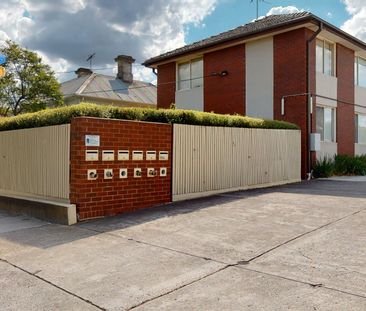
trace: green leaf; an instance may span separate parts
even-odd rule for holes
[[[6,116],[9,115],[16,115],[27,112],[33,112],[45,109],[47,107],[55,107],[63,105],[63,96],[60,90],[60,85],[55,77],[49,65],[43,64],[40,57],[35,53],[23,48],[11,41],[6,41],[6,43],[0,50],[0,54],[6,55],[8,61],[3,65],[6,70],[6,76],[0,79],[0,115]]]

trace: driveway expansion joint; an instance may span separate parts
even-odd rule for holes
[[[136,243],[145,245],[157,248],[162,249],[180,254],[209,261],[229,266],[233,264],[225,262],[213,259],[213,258],[197,255],[190,253],[174,249],[151,243],[124,236],[117,235],[106,231],[101,231],[94,229],[86,228],[86,230],[88,230],[99,233],[104,234],[105,234],[118,238],[134,242]]]
[[[217,273],[222,271],[228,268],[237,265],[235,264],[232,265],[230,264],[227,265],[215,271],[210,273],[190,282],[183,284],[171,290],[154,297],[150,298],[131,307],[125,310],[127,311],[132,310],[145,304],[152,301],[170,294],[181,289],[198,282]]]
[[[258,270],[257,269],[247,268],[240,265],[236,265],[236,268],[242,269],[248,271],[254,272],[268,276],[269,276],[285,280],[302,284],[311,286],[313,288],[323,288],[328,290],[353,296],[360,298],[366,299],[366,296],[350,292],[335,288],[324,285],[326,284],[320,283],[313,283],[287,277]]]
[[[46,283],[57,289],[62,291],[82,301],[95,307],[100,310],[106,311],[106,309],[97,305],[91,301],[80,296],[72,292],[57,285],[38,275],[37,274],[42,270],[38,270],[34,272],[33,273],[17,265],[12,263],[5,259],[1,258],[0,257],[0,262],[6,263],[7,264],[31,276],[37,278],[37,279]]]
[[[349,217],[351,217],[358,214],[363,211],[366,210],[366,208],[363,208],[352,213],[344,216],[335,220],[308,231],[288,240],[273,247],[255,256],[248,260],[249,263],[273,251],[292,242],[310,234],[320,230],[324,228],[339,222]]]

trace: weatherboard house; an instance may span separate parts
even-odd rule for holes
[[[157,72],[158,79],[157,100],[157,108],[169,108],[173,102],[179,108],[227,114],[237,113],[260,118],[284,120],[295,123],[302,129],[302,173],[303,177],[310,171],[313,159],[336,154],[346,154],[350,155],[366,153],[366,44],[307,11],[301,13],[273,15],[146,60],[144,64]]]
[[[80,68],[75,71],[77,77],[61,84],[61,90],[64,96],[65,104],[70,105],[77,104],[81,102],[88,102],[103,105],[113,105],[121,107],[139,107],[156,108],[156,95],[157,93],[156,86],[150,83],[133,79],[132,66],[135,60],[130,56],[120,55],[115,58],[117,65],[117,75],[113,76],[96,73],[87,68]]]

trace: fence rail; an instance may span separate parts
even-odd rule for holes
[[[301,144],[300,131],[292,130],[254,129],[194,126],[186,125],[174,125],[173,150],[173,200],[177,200],[226,191],[256,187],[282,184],[301,180]]]

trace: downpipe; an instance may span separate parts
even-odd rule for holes
[[[310,59],[311,51],[311,43],[313,42],[323,29],[323,24],[324,23],[320,22],[318,30],[307,40],[307,95],[308,99],[307,104],[307,129],[308,127],[307,136],[308,142],[307,163],[308,171],[307,176],[307,180],[311,180],[313,176],[312,164],[311,157],[311,150],[310,137],[312,130],[312,116],[313,104],[311,90],[311,77],[310,73],[311,69]]]

